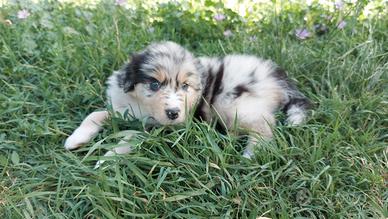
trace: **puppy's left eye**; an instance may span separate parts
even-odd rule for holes
[[[182,85],[182,89],[186,91],[188,90],[189,86],[187,83],[185,83]]]
[[[160,82],[156,81],[152,82],[151,81],[150,85],[149,85],[151,90],[155,92],[159,90],[161,85]]]

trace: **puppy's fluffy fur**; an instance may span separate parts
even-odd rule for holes
[[[270,139],[272,135],[272,127],[275,123],[274,113],[278,110],[283,110],[287,116],[287,123],[294,125],[299,124],[306,118],[306,112],[309,102],[306,98],[288,79],[284,71],[271,61],[247,55],[229,55],[222,58],[204,57],[196,58],[187,50],[174,42],[163,42],[152,44],[138,54],[133,55],[131,60],[120,70],[113,73],[108,80],[107,97],[114,110],[121,113],[128,112],[133,116],[140,119],[148,117],[150,123],[158,123],[164,125],[183,123],[190,111],[195,110],[194,115],[206,121],[219,117],[224,125],[230,129],[236,124],[242,128],[258,134],[265,139]],[[91,113],[65,142],[65,148],[74,149],[91,140],[99,131],[103,122],[109,115],[107,111]],[[257,139],[251,135],[248,145],[244,152],[244,157],[251,157],[253,153],[253,146],[257,143]],[[119,147],[105,154],[109,156],[116,153],[130,153],[131,147]]]

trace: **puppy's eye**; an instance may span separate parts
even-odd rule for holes
[[[185,91],[187,91],[189,87],[190,86],[186,83],[185,82],[182,86],[182,89]]]
[[[149,84],[151,85],[149,85],[151,90],[155,92],[159,90],[161,85],[158,81],[154,81]]]

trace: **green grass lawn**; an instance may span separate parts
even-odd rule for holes
[[[381,1],[350,3],[343,5],[319,5],[316,1],[311,5],[281,1],[274,3],[248,3],[246,13],[214,1],[173,3],[156,5],[140,2],[118,5],[109,0],[95,4],[76,4],[53,1],[34,3],[23,1],[5,3],[0,9],[0,218],[129,218],[134,217],[157,218],[255,218],[261,216],[276,218],[388,218],[387,85],[388,61],[388,4]],[[64,140],[79,124],[87,114],[105,107],[105,79],[128,59],[130,53],[141,49],[151,42],[160,40],[172,40],[180,43],[198,55],[223,55],[231,53],[248,53],[271,59],[283,66],[299,87],[315,104],[305,125],[294,127],[279,124],[275,131],[275,141],[258,146],[255,159],[248,161],[242,157],[243,141],[231,135],[217,132],[212,125],[193,121],[173,129],[159,128],[143,132],[142,123],[113,117],[93,142],[74,152],[65,151],[63,147]],[[101,169],[93,170],[96,160],[126,134],[126,130],[142,131],[132,142],[137,148],[133,154],[113,157]],[[310,34],[306,39],[299,39],[294,31],[306,27]],[[316,24],[325,25],[329,31],[313,31]],[[217,13],[224,15],[226,19],[213,19]],[[345,27],[337,25],[346,21]]]

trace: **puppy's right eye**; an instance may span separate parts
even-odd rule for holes
[[[185,82],[182,86],[182,89],[185,91],[187,91],[189,87],[190,86],[186,83]]]
[[[155,92],[159,90],[161,85],[158,81],[154,81],[149,84],[151,85],[149,85],[151,90]]]

